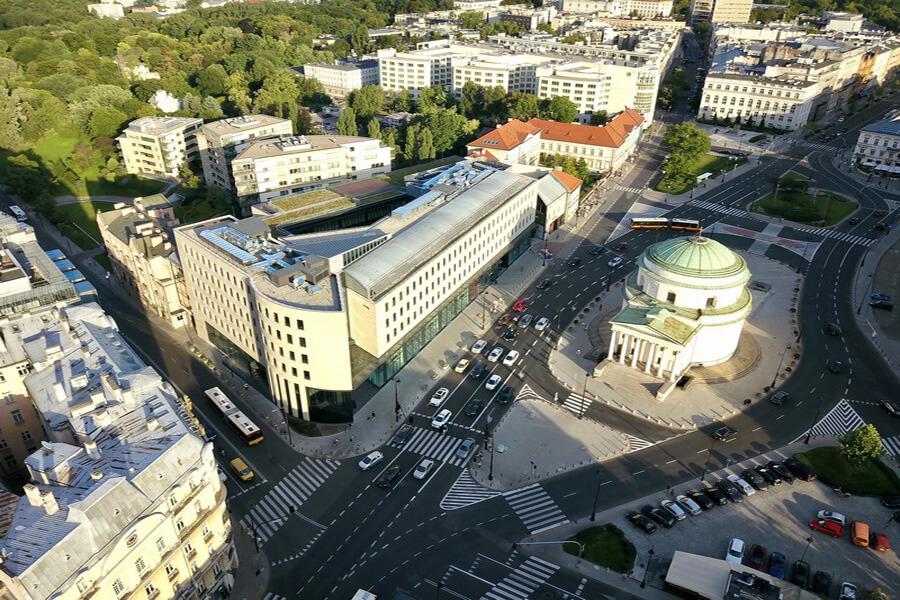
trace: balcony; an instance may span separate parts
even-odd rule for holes
[[[171,571],[167,571],[167,576],[170,581],[174,580],[179,575],[180,571],[176,568],[177,569],[172,569]]]
[[[160,595],[160,591],[158,588],[154,588],[152,591],[147,594],[147,600],[154,600]]]

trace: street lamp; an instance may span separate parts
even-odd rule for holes
[[[598,475],[592,512],[590,519],[592,522],[596,520],[596,515],[601,485],[601,480],[602,470],[598,469],[597,475]]]
[[[399,401],[399,395],[398,388],[400,381],[398,378],[394,378],[395,388],[395,412],[396,422],[399,422],[401,418],[401,414],[402,410]]]
[[[805,541],[806,541],[806,546],[801,556],[800,562],[802,562],[809,548],[809,547],[813,541],[813,537],[807,537]]]
[[[582,420],[588,406],[585,402],[586,398],[586,388],[590,372],[589,369],[586,369],[585,374],[582,397],[581,402],[581,407],[578,416],[579,420]]]
[[[700,481],[705,484],[705,476],[708,471],[711,459],[711,453],[715,443],[715,441],[712,441],[708,449],[707,458],[706,463],[704,467],[703,473],[701,474]]]
[[[650,566],[650,562],[654,554],[654,548],[652,545],[648,552],[648,560],[647,565],[645,569],[643,578],[640,586],[642,589],[646,587],[646,581]]]
[[[778,373],[779,373],[785,357],[788,351],[792,347],[788,345],[783,353],[781,358],[778,364],[778,366],[773,377],[773,380],[770,387],[773,388],[775,387],[777,380]]]

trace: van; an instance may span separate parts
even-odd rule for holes
[[[851,541],[856,545],[862,547],[866,547],[869,545],[870,535],[868,525],[863,522],[854,520],[851,524]]]
[[[254,477],[254,473],[241,458],[236,458],[229,462],[235,473],[244,481],[249,481]]]

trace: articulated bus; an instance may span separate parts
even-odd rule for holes
[[[669,223],[669,228],[673,230],[694,231],[700,231],[701,229],[700,223],[698,220],[684,219],[680,219],[672,218]]]
[[[640,230],[665,229],[680,231],[701,231],[701,226],[699,220],[656,217],[657,218],[631,218],[631,229]]]
[[[239,410],[235,406],[227,396],[217,387],[213,387],[205,391],[205,395],[216,410],[222,414],[236,432],[240,434],[249,445],[253,445],[263,441],[264,437],[260,429],[248,418]]]
[[[11,213],[18,221],[22,222],[27,220],[27,215],[19,206],[15,205],[10,205],[9,209]]]

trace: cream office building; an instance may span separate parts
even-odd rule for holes
[[[202,120],[194,118],[168,117],[142,117],[129,123],[128,127],[116,138],[122,156],[125,172],[133,174],[148,174],[160,176],[175,177],[179,175],[181,167],[195,157],[198,150],[196,137],[197,131],[202,124]]]
[[[776,77],[718,73],[710,73],[705,80],[698,116],[703,119],[740,121],[788,131],[802,129],[809,121],[818,93],[818,83],[784,76]]]

